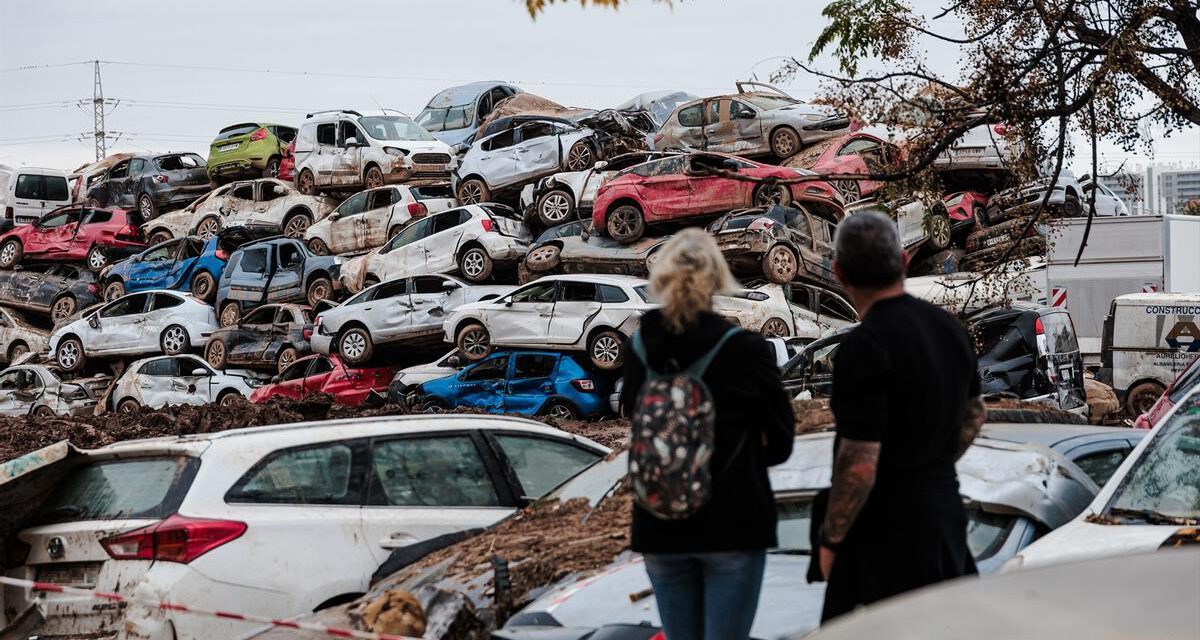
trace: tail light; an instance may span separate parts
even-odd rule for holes
[[[659,631],[648,640],[667,640],[666,636],[664,631]]]
[[[583,392],[595,391],[595,385],[593,381],[589,379],[577,379],[571,381],[572,386],[577,390]]]
[[[749,230],[758,231],[770,229],[776,225],[775,221],[769,218],[756,218],[747,228]]]
[[[311,340],[314,330],[314,325],[309,324],[305,325],[302,331],[303,339],[306,340]]]
[[[162,174],[153,176],[153,180],[158,183],[163,184],[167,183],[169,181],[168,176]]]
[[[99,293],[99,287],[95,283],[91,283],[87,285],[87,289],[90,293],[94,295]]]
[[[15,218],[14,207],[5,207],[5,219],[11,220]]]
[[[429,212],[425,204],[420,202],[412,202],[407,205],[408,212],[412,218],[419,218],[424,216]]]
[[[249,139],[252,141],[258,141],[266,139],[268,132],[266,128],[260,128],[252,132]]]
[[[491,232],[495,231],[496,226],[493,220],[487,217],[485,217],[480,220],[482,227],[485,232]]]
[[[663,140],[665,136],[661,133],[657,133],[655,136],[653,141],[656,146]]]
[[[141,237],[140,227],[132,224],[127,224],[116,233],[116,237],[120,239],[137,239]]]
[[[995,134],[1001,136],[1005,136],[1007,131],[1006,125],[1000,124],[995,124],[992,128]]]
[[[217,248],[214,254],[217,259],[224,261],[228,261],[230,253],[221,247],[217,247]]]
[[[1045,334],[1044,327],[1043,323],[1040,317],[1035,320],[1035,335],[1041,336]]]
[[[113,559],[122,560],[136,559],[175,562],[186,564],[207,552],[234,540],[243,535],[247,528],[246,523],[235,521],[188,518],[175,514],[158,523],[101,540],[100,544]]]

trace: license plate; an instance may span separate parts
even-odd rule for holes
[[[96,586],[100,569],[103,563],[99,562],[80,562],[76,563],[63,563],[37,566],[37,580],[53,584],[74,586],[81,588],[92,588]]]
[[[980,156],[985,154],[985,147],[963,147],[955,150],[957,155],[972,156]]]
[[[1068,382],[1072,380],[1073,376],[1073,369],[1070,365],[1065,367],[1060,367],[1059,371],[1061,380]]]
[[[217,149],[218,152],[224,152],[236,150],[240,147],[240,143],[231,143],[233,144],[228,144],[220,146]]]

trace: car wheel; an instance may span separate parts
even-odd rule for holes
[[[486,184],[481,179],[473,178],[465,181],[459,185],[457,195],[459,200],[462,205],[473,204],[490,201],[491,197],[490,191]]]
[[[845,204],[856,201],[861,198],[861,187],[858,180],[839,180],[833,182],[833,186],[841,195]]]
[[[65,372],[74,373],[82,369],[85,361],[85,357],[81,342],[78,338],[72,337],[62,340],[58,345],[55,356],[56,361]]]
[[[773,154],[782,160],[790,157],[800,150],[801,142],[799,136],[795,130],[789,127],[784,126],[777,129],[772,133],[770,141],[770,147]]]
[[[589,341],[588,348],[589,357],[593,365],[600,369],[610,371],[618,369],[622,364],[621,350],[625,339],[623,335],[613,330],[606,330],[598,333]]]
[[[1146,412],[1154,405],[1165,390],[1164,386],[1156,382],[1142,382],[1129,389],[1125,401],[1125,408],[1127,415],[1131,418],[1135,418]]]
[[[575,420],[579,419],[579,413],[572,405],[560,400],[549,400],[540,411],[540,415],[555,420]]]
[[[540,276],[533,273],[528,266],[526,262],[519,263],[517,269],[517,284],[522,285],[527,284],[539,278]]]
[[[478,246],[474,246],[464,251],[459,257],[459,268],[464,278],[473,283],[479,283],[485,281],[491,276],[494,265],[486,250]]]
[[[784,244],[776,244],[763,255],[762,262],[763,271],[768,280],[777,284],[787,284],[794,280],[799,270],[799,263],[796,254]]]
[[[156,217],[156,208],[152,198],[149,194],[143,193],[138,197],[138,208],[144,220],[149,221]]]
[[[444,413],[448,411],[450,407],[446,402],[436,397],[430,397],[422,400],[419,406],[419,411],[426,413]]]
[[[460,330],[456,338],[456,345],[468,360],[475,361],[481,360],[491,352],[490,333],[481,323],[471,323]]]
[[[241,312],[239,302],[230,301],[222,305],[219,316],[219,322],[222,327],[227,327],[235,325],[240,318]]]
[[[308,241],[308,247],[311,252],[317,255],[329,255],[330,251],[328,246],[325,241],[319,238],[313,238]]]
[[[21,261],[23,254],[23,246],[20,240],[14,238],[6,241],[0,249],[0,268],[5,269],[10,269]]]
[[[205,352],[205,359],[209,365],[218,370],[222,370],[226,367],[227,361],[227,354],[226,347],[222,340],[218,339],[213,339],[206,345]]]
[[[191,294],[196,298],[206,303],[211,303],[216,287],[215,277],[207,271],[202,271],[194,276],[190,285]]]
[[[121,414],[131,414],[137,411],[141,406],[139,402],[132,398],[126,398],[117,405],[117,412]]]
[[[86,256],[86,264],[91,271],[98,273],[108,264],[108,259],[103,250],[99,245],[93,245],[89,250]]]
[[[70,295],[65,295],[55,300],[51,308],[51,318],[55,323],[66,319],[73,315],[77,310],[78,304],[76,298]]]
[[[328,299],[332,293],[332,283],[330,279],[325,277],[317,277],[310,284],[307,291],[307,299],[310,306],[315,306],[318,302]]]
[[[375,166],[371,166],[366,170],[364,178],[365,186],[367,189],[371,189],[383,186],[384,182],[383,173],[379,167]]]
[[[9,364],[13,362],[30,351],[29,347],[23,342],[18,341],[13,343],[10,347],[7,355]]]
[[[284,223],[282,230],[283,235],[288,238],[297,239],[303,238],[305,232],[312,222],[311,217],[305,213],[298,213],[289,217]]]
[[[528,268],[531,272],[540,273],[548,272],[560,265],[560,247],[553,245],[545,245],[532,250],[527,254],[525,262]]]
[[[573,198],[566,189],[554,189],[542,195],[538,200],[536,209],[538,217],[542,224],[548,227],[552,227],[562,223],[570,218],[575,208]]]
[[[785,320],[778,318],[770,318],[763,326],[760,333],[765,337],[788,337],[790,334],[790,329]]]
[[[264,169],[263,174],[263,178],[278,178],[281,159],[278,157],[271,157],[268,161]]]
[[[1084,210],[1079,199],[1076,195],[1069,193],[1065,195],[1062,215],[1065,217],[1071,218],[1084,217],[1085,215]]]
[[[236,404],[241,396],[242,395],[233,390],[225,390],[218,396],[217,403],[219,406],[226,407]]]
[[[163,332],[160,337],[160,345],[163,352],[167,355],[178,355],[186,352],[190,346],[190,340],[186,329],[179,325],[169,325]]]
[[[203,239],[207,240],[220,231],[222,224],[219,218],[215,216],[210,216],[201,220],[196,227],[196,234]]]
[[[280,374],[289,366],[295,362],[299,355],[299,353],[297,349],[293,347],[287,347],[280,352],[277,358],[277,370]]]
[[[931,212],[927,220],[929,243],[931,249],[936,252],[944,250],[950,246],[952,230],[950,221],[946,213],[942,212]]]
[[[987,214],[986,207],[976,204],[973,208],[973,214],[977,229],[982,229],[988,227],[990,223]]]
[[[361,327],[354,327],[342,332],[337,341],[337,350],[343,361],[349,364],[358,365],[368,361],[373,354],[373,342],[368,331]]]
[[[50,418],[56,417],[57,415],[51,407],[45,405],[41,405],[34,409],[33,414],[35,417]]]
[[[645,221],[642,211],[634,205],[622,205],[609,213],[606,226],[609,236],[624,244],[629,244],[639,239],[645,233]]]
[[[105,285],[103,297],[105,302],[110,302],[126,294],[125,287],[122,281],[117,278]]]
[[[149,246],[154,246],[173,239],[173,235],[168,231],[160,229],[151,234],[148,240]]]
[[[594,165],[594,154],[591,145],[584,141],[579,141],[572,146],[568,153],[566,164],[567,171],[581,171],[590,168]]]
[[[764,184],[757,187],[754,192],[753,199],[753,205],[756,207],[768,207],[774,205],[789,206],[792,201],[792,195],[790,189],[787,185],[780,185]]]
[[[297,179],[297,190],[306,195],[313,196],[317,195],[317,190],[313,174],[308,169],[304,169],[299,175]]]

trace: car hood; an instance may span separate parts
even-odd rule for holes
[[[1176,533],[1191,531],[1195,537],[1196,527],[1175,525],[1125,524],[1105,524],[1088,521],[1086,513],[1074,521],[1052,532],[1023,550],[1004,567],[1004,571],[1071,562],[1094,558],[1125,555],[1159,550]]]
[[[408,150],[410,156],[414,153],[438,153],[451,154],[450,147],[447,143],[438,139],[430,141],[386,141],[382,140],[376,141],[383,147],[399,147]]]

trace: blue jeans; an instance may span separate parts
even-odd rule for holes
[[[670,640],[747,640],[756,613],[766,560],[766,550],[750,551],[665,554],[645,554],[645,565],[655,596],[666,637]]]

